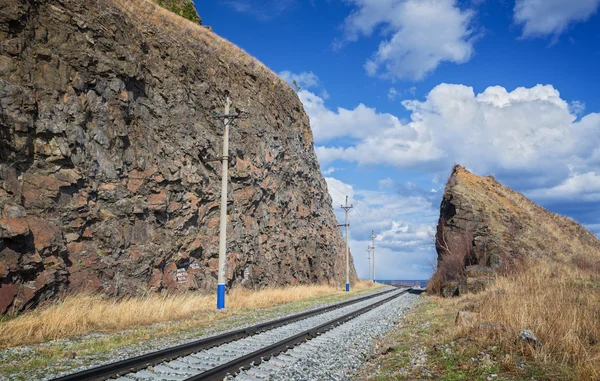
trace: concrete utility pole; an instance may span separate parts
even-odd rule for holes
[[[374,232],[372,229],[372,236],[371,234],[372,243],[371,248],[373,261],[372,272],[372,281],[375,282],[375,251],[374,240],[376,236],[375,237]]]
[[[371,248],[369,245],[367,248],[368,255],[368,259],[369,271],[369,280],[372,280],[371,263],[370,252],[371,254]]]
[[[228,90],[226,93],[224,114],[218,114],[213,117],[222,120],[224,125],[223,144],[222,169],[222,188],[220,208],[220,224],[219,247],[218,274],[217,303],[217,309],[225,309],[225,279],[226,271],[225,267],[226,263],[226,239],[227,217],[227,196],[228,174],[228,166],[229,158],[228,153],[229,127],[233,120],[243,118],[242,112],[238,111],[234,114],[230,114],[230,109],[231,103]]]
[[[352,205],[348,206],[348,196],[346,196],[346,199],[345,206],[343,205],[340,207],[345,210],[345,224],[342,226],[345,226],[346,234],[346,292],[350,292],[349,271],[349,257],[348,234],[348,230],[349,226],[348,219],[348,211],[353,207]]]

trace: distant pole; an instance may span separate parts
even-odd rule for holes
[[[220,210],[219,254],[218,267],[217,310],[225,308],[226,254],[226,240],[227,218],[227,196],[228,174],[228,164],[229,158],[228,154],[229,126],[233,120],[243,118],[242,112],[237,110],[236,114],[230,114],[230,109],[231,103],[228,91],[226,92],[224,114],[216,114],[214,117],[222,120],[224,125],[223,144],[222,169],[222,184]]]
[[[371,247],[373,264],[372,267],[372,281],[375,282],[375,250],[374,241],[375,237],[373,229],[372,232],[372,236],[371,234],[372,243]]]
[[[349,271],[349,257],[348,234],[349,227],[348,218],[348,211],[353,207],[352,205],[348,206],[348,196],[346,196],[346,199],[345,206],[343,205],[340,207],[345,210],[345,225],[344,223],[346,234],[346,292],[350,292]]]
[[[371,278],[372,273],[371,272],[371,260],[370,255],[371,251],[371,247],[368,246],[367,248],[368,256],[367,260],[368,258],[369,275],[369,280],[373,280]]]

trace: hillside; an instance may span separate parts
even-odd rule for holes
[[[491,176],[484,177],[476,176],[457,164],[448,180],[440,207],[440,215],[436,235],[436,248],[438,255],[438,268],[428,288],[444,295],[457,295],[466,291],[477,291],[483,289],[496,274],[507,275],[517,270],[531,260],[548,260],[553,262],[568,263],[585,260],[585,256],[600,256],[600,241],[591,233],[571,219],[548,211],[532,202],[522,195],[499,183]]]
[[[88,289],[112,295],[144,294],[149,291],[212,290],[216,285],[221,165],[213,160],[222,154],[222,123],[212,117],[213,109],[221,113],[226,90],[236,106],[249,112],[249,117],[231,128],[227,280],[229,286],[242,283],[250,287],[317,282],[344,283],[344,245],[313,147],[310,123],[295,92],[269,69],[237,47],[203,27],[171,13],[148,0],[38,1],[9,0],[0,12],[0,33],[3,43],[0,49],[0,239],[0,313],[24,310],[65,291]]]
[[[383,379],[528,380],[600,380],[600,240],[571,219],[548,211],[536,205],[521,194],[497,182],[492,176],[480,177],[457,165],[448,180],[440,207],[440,216],[436,232],[437,268],[427,286],[427,294],[417,306],[380,345],[384,349],[363,372],[368,380]]]

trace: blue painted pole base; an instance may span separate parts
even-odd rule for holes
[[[226,308],[225,307],[225,284],[218,284],[217,295],[217,308],[218,310]]]
[[[346,283],[346,292],[349,292],[350,290],[350,284],[348,283]]]

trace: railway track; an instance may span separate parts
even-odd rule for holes
[[[216,380],[239,373],[241,369],[246,369],[327,331],[410,291],[393,289],[363,297],[305,312],[185,344],[57,378],[52,381],[91,381],[113,379],[120,381],[185,381]]]

